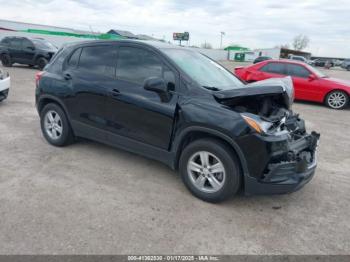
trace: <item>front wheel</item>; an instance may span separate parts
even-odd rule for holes
[[[48,61],[46,58],[42,57],[40,57],[37,61],[38,68],[41,70],[43,70],[46,65],[47,65]]]
[[[345,92],[337,90],[332,92],[327,95],[325,102],[328,107],[335,109],[343,109],[348,105],[349,101],[349,97]]]
[[[225,200],[236,193],[240,189],[241,177],[238,161],[234,153],[230,147],[221,141],[214,139],[200,139],[189,144],[183,151],[181,155],[179,164],[180,174],[184,183],[193,195],[207,202],[220,202]]]
[[[348,67],[347,65],[347,69],[346,67],[347,71],[350,71],[350,65]]]

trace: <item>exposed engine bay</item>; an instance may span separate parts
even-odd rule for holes
[[[291,108],[294,98],[294,90],[292,81],[290,77],[282,79],[271,79],[250,84],[248,84],[245,88],[219,92],[214,95],[220,103],[242,114],[242,116],[249,117],[259,124],[262,128],[265,134],[270,134],[279,135],[283,133],[290,133],[303,135],[305,132],[305,125],[303,120],[299,118],[299,114],[294,114]]]
[[[306,131],[304,120],[290,109],[294,99],[294,90],[291,78],[288,77],[283,79],[270,79],[249,84],[244,88],[223,91],[215,93],[214,96],[222,105],[226,106],[230,109],[240,113],[247,123],[260,134],[266,137],[270,152],[270,157],[263,172],[261,179],[265,182],[277,182],[286,181],[292,178],[295,173],[302,173],[307,171],[313,164],[316,160],[315,152],[320,135],[314,131],[309,135]],[[268,140],[273,137],[278,138],[275,140]]]

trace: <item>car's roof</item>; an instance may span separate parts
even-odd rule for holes
[[[34,40],[49,41],[43,38],[38,37],[34,37],[18,36],[7,36],[2,39],[23,39]]]
[[[272,62],[285,63],[296,64],[301,65],[305,65],[307,64],[301,61],[288,59],[271,59],[269,60],[268,60],[262,62],[268,63]]]
[[[185,47],[179,46],[166,43],[160,41],[150,40],[145,40],[125,39],[121,39],[119,40],[102,40],[84,41],[71,43],[67,44],[67,45],[71,46],[76,44],[77,45],[83,45],[96,44],[96,43],[100,44],[109,43],[107,44],[114,43],[137,43],[146,45],[154,47],[158,49],[169,49],[167,48],[176,49],[188,49]]]

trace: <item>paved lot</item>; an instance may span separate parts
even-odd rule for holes
[[[34,74],[38,71],[25,67],[14,67],[9,70],[12,77],[12,88],[9,98],[0,105],[0,254],[7,254],[53,254],[93,253],[124,254],[146,253],[157,254],[171,253],[250,254],[350,254],[350,138],[350,110],[334,111],[323,106],[307,103],[296,103],[293,108],[306,119],[308,127],[322,133],[319,155],[319,166],[315,178],[303,189],[293,194],[278,196],[237,197],[222,204],[209,204],[192,197],[185,188],[176,173],[159,163],[126,152],[93,142],[83,141],[65,148],[56,148],[47,144],[41,135],[38,116],[34,107]],[[339,70],[328,70],[329,74],[350,79],[350,72]],[[235,65],[226,64],[229,68]]]

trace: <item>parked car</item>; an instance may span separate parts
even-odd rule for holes
[[[341,68],[345,69],[349,71],[350,71],[350,59],[346,59],[342,62],[341,67]]]
[[[334,66],[341,66],[343,62],[343,60],[337,59],[335,60],[334,61]]]
[[[293,55],[291,55],[290,54],[289,59],[299,61],[306,63],[308,63],[308,61],[305,57],[301,56]]]
[[[242,189],[248,194],[285,193],[297,190],[312,178],[316,167],[315,152],[319,135],[314,132],[310,134],[305,131],[304,121],[290,110],[293,99],[293,87],[290,78],[278,79],[252,84],[247,86],[222,66],[196,51],[159,42],[145,42],[134,40],[121,40],[119,41],[97,41],[67,46],[60,51],[45,69],[36,75],[36,103],[43,135],[48,142],[55,146],[63,146],[73,142],[75,137],[84,137],[114,146],[158,160],[179,171],[186,186],[197,197],[210,202],[222,201]]]
[[[320,58],[318,59],[312,60],[311,64],[312,66],[325,67],[325,66],[327,62],[329,63],[331,67],[334,67],[334,61],[330,59],[324,58]]]
[[[57,47],[47,41],[43,39],[37,38],[15,37],[6,37],[1,40],[0,45],[0,59],[3,65],[4,66],[9,67],[13,65],[13,63],[26,64],[30,66],[38,66],[41,71],[50,60],[53,55],[57,52]]]
[[[8,73],[5,74],[0,68],[0,102],[7,98],[9,92],[10,86],[10,78]]]
[[[259,56],[261,57],[257,57],[253,62],[253,64],[254,64],[264,61],[272,59],[271,57],[265,56]]]
[[[350,81],[328,77],[323,73],[310,65],[300,62],[288,60],[270,60],[256,65],[246,67],[236,68],[235,73],[239,78],[248,82],[252,82],[259,81],[271,78],[278,78],[287,76],[291,76],[294,84],[295,92],[295,98],[301,100],[312,101],[326,104],[328,106],[334,109],[344,109],[349,104],[350,88]]]

